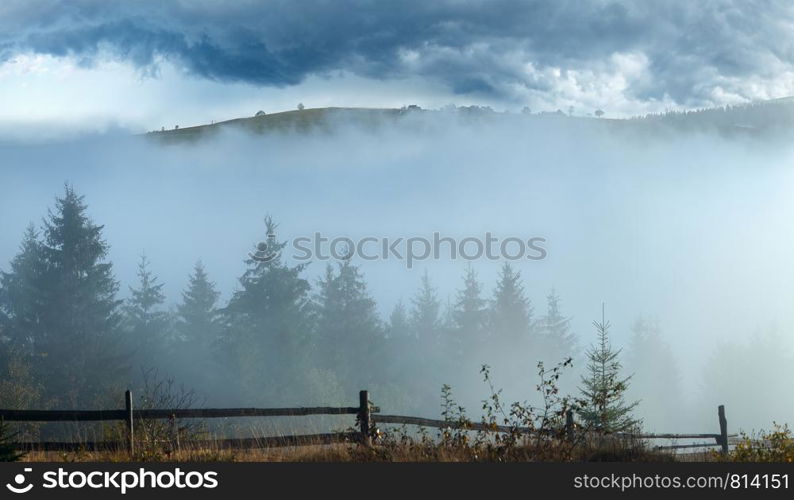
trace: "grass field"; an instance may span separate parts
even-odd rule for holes
[[[710,452],[699,454],[679,455],[654,449],[644,440],[603,436],[591,438],[580,437],[573,441],[560,437],[541,438],[533,437],[513,437],[502,434],[468,433],[459,432],[443,433],[433,438],[427,433],[408,435],[404,429],[394,429],[378,435],[371,446],[356,442],[249,449],[230,449],[205,443],[193,445],[189,442],[180,446],[166,442],[154,444],[138,443],[132,457],[124,447],[104,451],[49,452],[33,451],[26,454],[22,460],[33,462],[149,461],[178,462],[190,461],[211,462],[473,462],[527,462],[542,461],[561,462],[602,461],[615,462],[668,462],[680,459],[691,461],[713,460],[716,455]]]

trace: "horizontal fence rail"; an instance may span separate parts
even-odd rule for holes
[[[335,415],[358,414],[360,407],[301,407],[299,408],[235,408],[213,409],[155,409],[133,410],[133,418],[142,420],[153,419],[220,418],[253,417],[297,416],[320,415]],[[0,418],[6,421],[51,422],[78,421],[98,421],[127,420],[127,410],[81,410],[69,411],[47,410],[0,410]]]
[[[659,450],[665,449],[670,450],[692,448],[721,447],[723,452],[727,453],[730,445],[735,443],[736,434],[727,434],[727,423],[725,419],[724,406],[720,405],[718,409],[718,414],[721,433],[684,433],[680,434],[670,433],[653,433],[647,434],[615,433],[617,437],[631,438],[645,440],[659,440],[664,439],[669,440],[714,439],[713,443],[699,443],[679,444],[653,447]],[[376,423],[387,424],[410,425],[447,429],[461,429],[465,430],[501,432],[505,433],[514,432],[533,434],[537,434],[539,430],[526,427],[517,427],[491,424],[484,422],[467,422],[433,419],[409,416],[383,414],[373,417]],[[570,433],[574,425],[570,412],[566,422],[566,433]],[[549,434],[553,432],[545,431]]]
[[[637,434],[633,435],[629,433],[630,434],[623,434],[630,437],[631,436],[642,439],[716,439],[720,438],[720,434],[672,434],[668,433],[664,434]]]
[[[52,422],[75,421],[102,421],[125,420],[126,416],[125,410],[78,410],[70,411],[48,410],[0,410],[0,417],[5,421],[32,422]]]
[[[721,446],[721,443],[711,443],[705,442],[703,443],[690,443],[686,444],[664,445],[659,445],[654,447],[654,449],[659,450],[675,450],[682,449],[709,448],[714,447]],[[733,440],[729,440],[729,446],[737,443]]]
[[[15,442],[17,449],[35,451],[111,451],[125,449],[132,455],[135,448],[135,420],[164,420],[253,417],[286,417],[320,415],[356,415],[360,432],[346,432],[210,440],[191,440],[180,447],[187,448],[251,449],[255,448],[318,445],[349,442],[359,442],[369,445],[370,421],[371,413],[381,411],[376,407],[370,405],[368,391],[362,390],[359,394],[359,406],[331,407],[264,408],[148,409],[134,409],[131,391],[125,391],[125,409],[113,410],[20,410],[0,409],[0,419],[4,421],[25,422],[76,422],[125,421],[127,433],[126,442],[112,441],[82,442]],[[175,442],[179,445],[177,432]]]
[[[351,442],[356,442],[369,446],[371,430],[377,424],[392,424],[489,432],[539,434],[555,435],[553,431],[493,424],[485,422],[454,421],[399,415],[379,414],[380,409],[370,404],[368,391],[362,390],[359,394],[359,405],[341,407],[255,408],[153,409],[134,409],[130,390],[125,393],[125,409],[113,410],[20,410],[0,409],[0,420],[12,422],[74,422],[125,421],[127,433],[126,443],[115,441],[80,442],[20,442],[15,444],[20,450],[43,451],[94,451],[127,449],[132,456],[135,447],[134,430],[136,420],[158,420],[258,417],[284,417],[318,415],[357,415],[358,432],[348,432],[207,440],[191,440],[183,444],[183,448],[247,449],[276,447],[318,445]],[[724,406],[718,408],[720,433],[692,433],[684,434],[662,433],[643,434],[617,433],[618,437],[651,440],[661,439],[678,440],[713,439],[715,442],[676,444],[654,447],[669,450],[720,446],[723,453],[728,453],[730,443],[735,445],[737,434],[728,435]],[[564,435],[571,436],[576,426],[573,420],[573,414],[570,410],[566,416]]]
[[[491,431],[509,433],[507,432],[516,431],[524,433],[532,433],[538,431],[525,427],[513,427],[501,425],[496,425],[480,422],[469,422],[451,421],[399,415],[384,415],[380,414],[373,417],[374,423],[391,424],[415,425],[425,427],[443,428],[460,429],[478,431]]]
[[[537,429],[526,427],[516,427],[478,422],[469,422],[451,421],[409,416],[380,414],[372,418],[376,423],[385,424],[392,424],[415,425],[424,427],[459,429],[476,431],[517,432],[530,434],[537,433]],[[711,439],[720,440],[720,434],[673,434],[669,433],[661,434],[648,434],[614,433],[615,436],[620,437],[652,440],[657,439]],[[714,446],[714,443],[706,443],[698,446]],[[731,438],[738,437],[734,434],[727,437]]]

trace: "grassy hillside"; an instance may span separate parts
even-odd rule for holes
[[[531,114],[498,113],[486,107],[471,106],[458,108],[454,111],[430,111],[415,109],[342,108],[334,107],[286,111],[258,116],[238,118],[211,124],[151,132],[146,136],[167,142],[179,142],[199,140],[216,134],[223,130],[240,130],[256,134],[264,134],[276,132],[303,132],[316,131],[331,132],[341,123],[372,129],[395,121],[410,114],[421,113],[430,116],[436,114],[455,113],[467,121],[494,120],[566,120],[587,121],[620,130],[634,130],[651,133],[717,131],[722,134],[757,136],[782,132],[789,134],[794,131],[794,98],[790,97],[741,105],[662,113],[624,119],[596,118],[588,116],[568,116],[560,111]]]
[[[275,132],[284,132],[333,131],[333,125],[339,119],[346,120],[353,124],[370,127],[379,125],[390,119],[394,119],[405,113],[404,109],[392,109],[344,108],[330,107],[287,111],[250,117],[238,118],[211,124],[153,132],[149,133],[149,136],[169,142],[174,141],[178,142],[196,140],[216,134],[225,129],[230,130],[240,130],[257,134],[263,134]]]

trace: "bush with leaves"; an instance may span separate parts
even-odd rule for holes
[[[675,458],[668,453],[649,450],[645,442],[629,434],[603,434],[586,422],[578,425],[568,420],[567,415],[586,411],[589,402],[562,394],[556,385],[572,362],[570,358],[549,369],[540,362],[537,366],[539,379],[535,388],[540,397],[537,405],[515,402],[508,405],[502,401],[502,390],[494,387],[488,365],[482,365],[481,374],[491,393],[482,403],[483,418],[476,424],[467,418],[465,408],[455,403],[450,386],[443,385],[441,399],[442,415],[448,426],[441,428],[437,439],[432,439],[422,427],[417,433],[410,433],[405,426],[380,434],[375,448],[354,451],[356,459],[386,461],[474,461],[497,462],[532,461],[669,461]]]
[[[775,423],[771,432],[761,432],[757,437],[743,434],[735,448],[723,460],[735,462],[766,462],[789,463],[794,462],[794,436],[787,424],[782,425]]]
[[[193,439],[200,433],[200,422],[177,419],[172,418],[168,420],[140,420],[136,422],[135,434],[142,446],[142,451],[148,450],[155,453],[163,452],[169,454],[179,447],[180,443]],[[156,369],[144,372],[142,390],[136,406],[140,409],[185,409],[195,407],[197,398],[194,391],[176,384],[174,378],[161,377]]]
[[[169,419],[138,419],[134,421],[135,444],[137,459],[144,460],[160,460],[171,455],[179,449],[180,445],[195,439],[204,432],[201,421],[171,418]],[[173,378],[161,376],[157,369],[142,370],[140,391],[133,391],[134,410],[170,409],[180,410],[196,407],[197,397],[193,391],[177,384]],[[126,426],[119,424],[105,427],[106,440],[123,442],[126,438]]]
[[[469,434],[468,432],[471,428],[471,421],[467,418],[465,408],[457,403],[453,396],[451,386],[445,383],[442,387],[441,402],[442,418],[448,425],[440,430],[439,437],[441,446],[451,447],[466,446],[469,444]]]
[[[485,364],[480,371],[492,395],[482,403],[484,414],[482,422],[490,430],[480,433],[476,442],[489,448],[489,454],[508,459],[517,453],[523,456],[530,448],[536,460],[554,457],[558,459],[569,459],[576,442],[566,426],[566,416],[568,412],[578,410],[577,402],[573,398],[561,394],[557,384],[564,371],[572,366],[572,359],[568,358],[550,369],[546,368],[543,362],[538,362],[537,371],[538,381],[534,389],[540,396],[540,404],[536,406],[526,402],[514,402],[506,407],[501,400],[501,391],[494,388],[490,374],[490,368]]]

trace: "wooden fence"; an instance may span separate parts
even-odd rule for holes
[[[135,451],[135,421],[164,419],[174,422],[178,419],[328,415],[356,415],[358,429],[354,431],[317,434],[210,440],[192,440],[189,445],[197,448],[211,447],[242,449],[357,442],[370,446],[370,430],[377,424],[397,424],[439,428],[450,428],[477,431],[536,433],[534,429],[513,427],[474,422],[459,422],[410,416],[378,414],[380,409],[370,404],[368,390],[359,391],[359,406],[341,407],[256,408],[182,409],[134,409],[131,391],[125,391],[125,408],[117,410],[0,410],[0,419],[5,421],[26,422],[73,422],[124,421],[126,429],[126,443],[113,441],[83,442],[21,442],[16,444],[19,449],[42,451],[89,451],[126,449],[132,455]],[[700,448],[714,446],[719,446],[724,454],[729,450],[729,439],[736,436],[728,434],[724,406],[720,405],[718,411],[720,433],[713,434],[625,434],[626,437],[648,440],[666,439],[671,440],[714,439],[713,443],[676,444],[656,447],[662,449]],[[571,437],[576,431],[573,414],[569,409],[566,418],[565,435]]]
[[[719,446],[724,454],[729,451],[730,439],[738,436],[734,435],[729,435],[727,429],[727,422],[724,405],[719,405],[718,410],[718,417],[720,432],[715,434],[703,433],[681,434],[664,433],[646,434],[623,434],[619,433],[616,435],[643,440],[680,440],[713,439],[715,442],[710,442],[686,444],[677,444],[654,447],[660,450],[666,449],[670,450],[677,449],[714,447]],[[404,424],[428,427],[462,429],[476,431],[486,431],[530,433],[537,432],[532,429],[520,427],[516,428],[505,426],[474,422],[458,422],[397,415],[378,415],[373,417],[374,423],[391,424]],[[576,427],[573,417],[573,413],[570,409],[566,414],[565,436],[572,436]]]
[[[368,391],[359,391],[359,406],[343,407],[256,408],[184,409],[134,409],[131,391],[125,391],[125,408],[117,410],[0,410],[0,419],[5,421],[26,422],[75,422],[124,421],[126,429],[126,442],[122,443],[114,441],[82,442],[20,442],[15,445],[20,449],[42,451],[117,450],[125,447],[130,454],[135,453],[135,421],[163,419],[174,422],[178,419],[252,417],[299,416],[318,415],[357,415],[358,431],[302,435],[291,435],[266,437],[191,441],[190,445],[195,447],[210,446],[239,449],[328,444],[343,442],[360,442],[369,445],[371,414],[380,410],[370,405]]]

